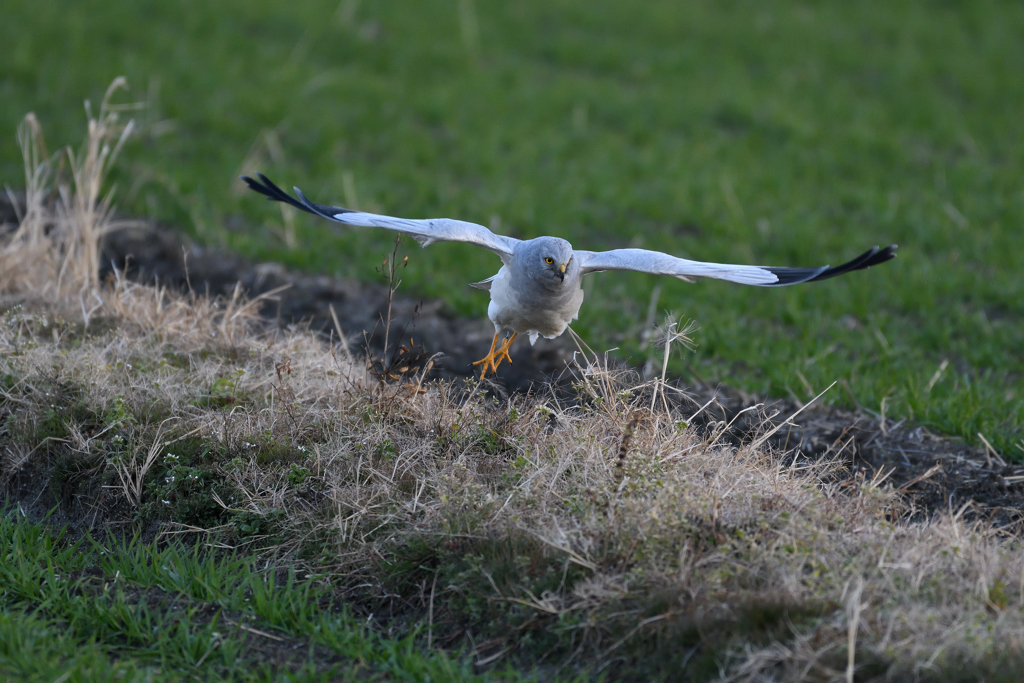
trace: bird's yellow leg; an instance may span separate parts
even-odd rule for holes
[[[512,362],[508,352],[511,344],[517,336],[518,333],[513,333],[510,338],[509,336],[495,352],[497,356],[497,361],[495,365],[495,369],[502,360],[507,360],[510,365]]]
[[[495,348],[497,344],[499,333],[496,332],[492,341],[489,353],[483,358],[471,364],[474,366],[483,364],[481,375],[481,379],[486,375],[488,368],[492,368],[496,374],[497,366],[494,361],[495,355]]]
[[[511,364],[511,360],[508,351],[510,345],[517,335],[516,333],[502,341],[501,347],[497,347],[499,333],[496,333],[493,339],[490,351],[484,358],[473,363],[473,366],[483,364],[481,375],[481,379],[484,377],[489,369],[495,373],[502,360],[506,360]]]

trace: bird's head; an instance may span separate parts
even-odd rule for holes
[[[525,259],[523,265],[531,279],[549,288],[560,286],[577,271],[578,266],[573,259],[573,249],[570,243],[563,239],[555,237],[541,237],[528,242],[528,247],[522,255]]]

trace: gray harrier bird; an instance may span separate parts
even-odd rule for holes
[[[508,350],[513,340],[521,333],[529,336],[532,345],[540,335],[550,339],[561,335],[577,316],[584,298],[580,280],[589,273],[612,270],[623,270],[670,276],[691,283],[697,278],[713,278],[747,285],[774,287],[823,280],[880,264],[895,257],[897,244],[881,249],[876,246],[850,261],[837,267],[793,268],[721,264],[687,260],[656,251],[631,248],[599,252],[576,250],[567,240],[550,236],[521,240],[496,234],[481,225],[447,218],[425,219],[406,219],[366,213],[312,202],[294,187],[297,198],[290,196],[261,173],[257,173],[259,180],[242,176],[250,188],[271,200],[283,202],[302,210],[345,225],[386,228],[413,237],[424,247],[439,241],[467,242],[488,249],[499,256],[504,264],[495,276],[471,285],[491,292],[487,315],[496,327],[489,354],[473,365],[482,365],[481,378],[490,370],[495,372],[503,360],[511,361]]]

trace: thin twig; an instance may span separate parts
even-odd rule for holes
[[[794,418],[816,402],[822,396],[838,383],[834,381],[832,384],[816,396],[809,402],[795,412],[783,422],[778,425],[755,441],[752,445],[752,449],[757,449],[784,426],[796,426],[792,421]]]

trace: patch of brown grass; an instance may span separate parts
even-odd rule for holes
[[[500,397],[485,386],[427,383],[423,392],[370,375],[366,365],[302,329],[270,330],[239,291],[229,300],[214,300],[127,283],[96,283],[95,242],[110,223],[109,199],[94,184],[118,147],[102,152],[114,123],[92,125],[73,197],[64,192],[56,206],[42,201],[49,175],[37,125],[29,118],[21,134],[27,162],[29,207],[20,226],[0,247],[0,287],[8,304],[0,322],[3,481],[15,481],[24,470],[61,480],[81,518],[155,525],[167,533],[201,533],[211,544],[258,552],[329,582],[369,610],[426,624],[432,644],[470,646],[482,664],[510,657],[613,672],[616,677],[763,680],[941,679],[950,672],[970,678],[995,662],[1019,662],[1024,636],[1024,556],[1018,538],[979,522],[965,523],[960,508],[914,524],[903,519],[900,496],[883,479],[845,477],[837,460],[807,464],[765,449],[761,438],[737,447],[723,442],[724,424],[699,432],[688,424],[693,408],[665,398],[663,382],[645,383],[590,361],[573,368],[577,396],[571,401],[551,395]]]
[[[0,254],[0,293],[36,297],[40,300],[66,299],[76,293],[82,310],[91,310],[98,285],[100,237],[113,226],[111,211],[111,192],[103,193],[107,173],[133,131],[133,121],[121,126],[118,119],[123,111],[138,108],[136,104],[118,105],[112,102],[114,95],[127,84],[123,78],[118,78],[109,87],[101,103],[98,117],[88,116],[88,133],[82,149],[76,153],[70,146],[63,153],[48,158],[43,133],[34,114],[28,114],[19,128],[18,137],[23,153],[26,179],[26,211],[16,232],[6,239]],[[56,198],[51,207],[45,204],[50,191],[54,164],[66,162],[70,180],[57,173]]]

